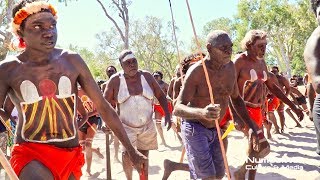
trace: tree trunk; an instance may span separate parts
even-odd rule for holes
[[[285,52],[283,45],[283,44],[278,45],[280,46],[280,51],[286,67],[287,77],[288,78],[292,77],[291,76],[290,59],[289,61],[289,59]]]
[[[12,38],[13,37],[11,33],[11,32],[4,31],[4,33],[2,34],[4,37],[4,38],[1,43],[2,43],[2,47],[0,49],[0,61],[4,59],[6,56],[9,50],[9,46]],[[8,0],[7,2],[7,6],[5,8],[5,15],[4,19],[2,19],[0,26],[3,27],[5,27],[5,29],[8,29],[8,27],[10,24],[12,10],[15,2],[13,1],[15,0]]]

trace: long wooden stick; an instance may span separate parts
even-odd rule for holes
[[[183,146],[181,154],[180,161],[178,162],[182,163],[183,161],[186,150],[184,146]]]
[[[4,153],[0,148],[0,161],[3,167],[8,175],[10,179],[11,180],[19,180],[19,179],[10,165],[10,164],[6,158]]]
[[[109,134],[110,130],[107,129],[105,133],[106,135],[106,178],[107,180],[111,180],[112,179],[111,174],[111,168],[110,157],[110,153],[109,138]]]
[[[183,82],[183,78],[182,67],[181,63],[182,59],[181,60],[179,49],[178,42],[175,29],[175,24],[173,12],[171,2],[171,0],[169,0],[170,9],[171,13],[172,23],[172,27],[175,40],[176,47],[177,51],[178,58],[180,67],[179,69],[181,76],[181,82]]]
[[[219,141],[221,149],[222,157],[223,155],[224,164],[226,171],[228,179],[230,180],[230,173],[228,164],[227,159],[223,142],[221,136],[219,121],[215,121],[215,123],[218,134]],[[201,57],[202,64],[204,71],[205,77],[209,91],[210,98],[211,102],[211,104],[214,104],[214,99],[212,90],[212,86],[211,86],[209,77],[207,69],[203,57]],[[188,0],[186,0],[186,2],[188,9],[189,15],[191,22],[195,39],[196,41],[199,53],[201,52],[201,47],[199,42],[197,36],[193,20],[192,16],[191,11]]]
[[[178,57],[179,61],[180,68],[179,69],[181,76],[181,82],[183,86],[183,79],[184,81],[183,75],[181,62],[182,60],[180,56],[178,43],[175,29],[175,23],[172,7],[171,0],[169,0],[170,9],[172,21],[172,27],[175,40],[175,41],[177,52]],[[180,159],[180,163],[182,163],[184,158],[185,152],[185,147],[183,146]],[[174,98],[173,101],[174,103]],[[177,134],[178,136],[178,133]]]

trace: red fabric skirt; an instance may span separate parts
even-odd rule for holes
[[[230,108],[227,108],[224,116],[221,120],[219,125],[221,126],[219,127],[224,127],[222,126],[226,125],[227,122],[233,119],[232,115],[230,111]]]
[[[247,108],[250,118],[256,123],[259,128],[262,128],[263,117],[262,113],[262,109],[259,107],[254,108],[246,106],[248,107],[245,108]]]
[[[68,179],[72,173],[76,179],[79,180],[82,175],[81,169],[84,164],[84,156],[82,152],[82,147],[68,148],[59,148],[55,146],[46,144],[36,143],[23,143],[14,146],[11,157],[10,162],[12,167],[17,175],[18,176],[20,175],[21,171],[29,162],[34,161],[38,161],[48,168],[51,172],[56,180]]]
[[[162,106],[158,104],[154,104],[154,111],[156,111],[160,113],[163,118],[165,115],[165,113],[162,107],[160,107]],[[172,103],[171,102],[168,102],[168,109],[171,114],[173,110]]]
[[[268,103],[268,112],[277,110],[280,104],[280,100],[276,97],[273,97]]]

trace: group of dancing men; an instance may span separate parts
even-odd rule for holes
[[[320,28],[316,28],[307,42],[304,55],[308,73],[309,93],[313,86],[313,109],[305,109],[305,99],[291,88],[285,78],[279,75],[279,69],[275,66],[269,73],[265,60],[267,41],[267,33],[262,30],[249,30],[241,42],[243,52],[237,53],[231,62],[233,44],[228,34],[221,30],[214,30],[208,34],[206,41],[206,51],[187,56],[176,71],[176,76],[168,86],[162,80],[162,73],[158,71],[152,74],[147,71],[139,69],[138,60],[131,50],[123,50],[118,57],[122,70],[118,72],[112,65],[106,69],[110,79],[102,85],[103,94],[91,74],[86,64],[79,54],[64,49],[56,48],[58,12],[52,5],[44,1],[22,0],[12,10],[12,32],[19,40],[17,47],[23,50],[15,56],[9,56],[0,63],[0,114],[3,120],[12,119],[12,108],[16,108],[18,118],[15,129],[14,144],[11,150],[10,165],[17,176],[21,179],[79,179],[82,175],[81,168],[87,160],[87,173],[91,174],[92,151],[103,157],[98,148],[91,147],[99,116],[122,145],[122,165],[127,179],[132,179],[133,167],[138,171],[141,179],[148,179],[148,151],[158,149],[157,136],[157,128],[163,144],[166,145],[160,124],[162,118],[168,131],[171,127],[180,135],[187,154],[188,164],[183,164],[166,160],[163,179],[167,179],[173,170],[189,170],[191,179],[220,179],[226,176],[222,149],[227,150],[227,138],[223,143],[219,143],[218,130],[224,131],[232,119],[238,129],[248,137],[248,157],[265,158],[270,151],[270,146],[264,135],[263,126],[267,129],[268,138],[271,138],[270,128],[273,123],[276,133],[284,133],[283,106],[279,102],[289,105],[288,113],[295,112],[297,127],[304,116],[303,111],[308,112],[314,121],[317,137],[317,153],[320,154],[320,122],[320,98],[317,94],[320,90],[320,59],[319,48]],[[245,162],[232,176],[236,179],[245,179],[248,171],[248,179],[255,179],[256,170],[246,168],[252,162]],[[317,20],[319,21],[320,4],[319,0],[312,0],[311,3]],[[280,112],[280,128],[276,122],[273,112],[277,108]],[[172,114],[180,118],[176,124],[171,121]],[[288,100],[287,94],[294,93],[295,101]],[[211,93],[213,94],[214,104],[212,103]],[[208,82],[204,73],[208,74]],[[167,89],[169,96],[163,90]],[[8,126],[3,124],[8,132]]]

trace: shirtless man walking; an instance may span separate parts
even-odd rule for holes
[[[9,57],[0,63],[0,107],[3,107],[4,100],[9,95],[18,112],[19,119],[16,129],[16,144],[13,149],[10,162],[19,179],[80,179],[81,175],[81,167],[83,166],[84,160],[78,137],[76,119],[76,109],[78,101],[77,97],[78,93],[77,84],[78,82],[86,93],[95,104],[97,109],[101,116],[118,137],[123,144],[128,150],[132,161],[139,172],[146,161],[145,157],[140,153],[134,149],[128,138],[119,118],[114,110],[104,99],[99,89],[83,59],[78,54],[62,49],[55,48],[57,37],[57,31],[56,27],[57,21],[57,12],[53,6],[44,1],[21,0],[13,9],[13,17],[12,30],[20,39],[20,47],[24,47],[24,51],[16,56]],[[0,111],[4,112],[3,108]]]
[[[162,142],[160,143],[162,144],[166,146],[167,146],[164,136],[163,131],[161,124],[162,119],[165,115],[163,110],[156,98],[154,101],[154,117],[156,125],[157,130],[160,136]],[[155,71],[152,75],[158,83],[163,92],[164,92],[166,96],[168,91],[169,85],[165,82],[163,80],[163,76],[162,72],[158,71]],[[168,102],[168,106],[170,114],[172,111],[172,106],[171,102]]]
[[[267,36],[266,32],[259,30],[250,30],[245,36],[241,43],[242,48],[246,51],[238,56],[235,61],[236,72],[236,78],[238,82],[238,87],[244,99],[247,108],[252,119],[257,126],[261,129],[263,121],[262,111],[263,105],[265,102],[265,92],[264,85],[266,85],[271,92],[273,94],[285,103],[289,105],[292,110],[296,113],[300,120],[304,119],[302,111],[295,106],[282,92],[282,91],[273,81],[268,75],[267,67],[265,62],[264,57],[266,50],[267,40]],[[247,171],[247,165],[249,165],[248,159],[241,168],[234,174],[236,179],[245,179],[245,175]],[[254,151],[249,151],[249,159],[254,157],[258,159],[263,157],[268,154],[261,154]],[[256,170],[249,169],[249,179],[255,179]],[[233,114],[235,118],[238,114]],[[250,166],[256,166],[255,162],[254,164]]]
[[[287,98],[290,93],[290,89],[291,89],[289,81],[283,76],[279,74],[279,68],[277,66],[273,66],[271,72],[276,75],[279,84],[280,89],[284,92]],[[284,113],[285,107],[284,102],[280,101],[280,105],[278,106],[277,111],[278,114],[280,119],[281,133],[285,132],[284,131],[285,121],[285,117]],[[296,121],[297,127],[301,127],[300,123]],[[280,133],[278,132],[277,132],[275,133]]]
[[[119,140],[116,136],[115,137],[111,131],[110,133],[111,137],[110,144],[113,140],[114,142],[114,162],[120,163],[119,157],[118,156],[120,144]],[[105,88],[106,90],[107,84],[108,84],[111,77],[113,75],[117,73],[117,68],[112,65],[111,65],[106,68],[106,73],[109,79],[109,80],[104,83],[101,85],[102,93],[104,93]],[[117,104],[118,103],[114,101],[110,103],[113,107],[114,108],[116,109]],[[109,128],[105,130],[110,130]]]
[[[168,125],[168,131],[171,126],[171,119],[167,104],[166,96],[161,89],[159,85],[149,72],[138,69],[138,63],[132,51],[128,50],[124,50],[120,54],[119,60],[123,71],[112,76],[104,92],[104,96],[109,102],[116,101],[118,105],[117,106],[122,123],[131,141],[141,153],[148,157],[149,150],[154,150],[158,148],[157,139],[157,135],[155,126],[152,120],[153,109],[152,106],[153,99],[155,96],[158,100],[165,113],[165,125]],[[123,153],[122,160],[123,169],[128,180],[132,180],[132,166],[128,154],[128,149],[125,149]],[[146,179],[148,179],[148,161],[144,168],[144,174]]]
[[[234,107],[251,129],[252,128],[255,139],[257,138],[256,133],[257,128],[252,122],[246,110],[244,102],[239,93],[236,79],[235,66],[231,60],[232,48],[233,45],[227,33],[217,29],[209,34],[207,40],[207,48],[208,54],[205,58],[205,64],[209,73],[210,81],[215,99],[216,104],[212,105],[210,99],[208,88],[204,75],[204,71],[202,66],[202,62],[198,62],[191,66],[185,77],[185,81],[176,103],[174,110],[174,114],[183,118],[182,127],[182,135],[188,158],[190,174],[192,179],[220,179],[225,175],[225,170],[221,150],[215,125],[215,121],[221,121],[228,107],[229,98],[231,100]],[[180,169],[186,168],[186,165],[180,165]]]
[[[317,146],[316,153],[320,155],[320,74],[319,70],[320,66],[320,56],[319,52],[320,38],[320,26],[318,26],[313,32],[309,38],[306,45],[304,52],[304,58],[308,72],[309,76],[310,81],[311,80],[313,87],[316,93],[316,97],[313,106],[313,119],[315,127],[317,139]],[[317,20],[318,24],[320,24],[320,0],[311,0],[311,2],[312,8]]]

